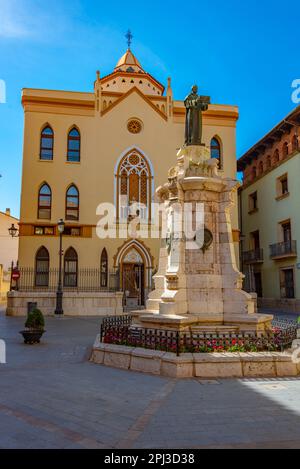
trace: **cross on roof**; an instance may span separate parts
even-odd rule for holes
[[[125,36],[127,40],[128,48],[130,49],[131,44],[132,42],[133,36],[130,30],[128,30]]]

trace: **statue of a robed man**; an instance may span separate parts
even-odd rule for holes
[[[207,110],[210,103],[210,97],[206,96],[198,96],[197,92],[198,90],[197,84],[192,87],[192,92],[185,98],[184,102],[186,109],[185,136],[185,145],[202,145],[202,112]]]

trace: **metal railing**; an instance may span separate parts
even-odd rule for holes
[[[252,331],[240,333],[204,333],[186,332],[136,327],[132,327],[132,320],[131,316],[121,317],[105,318],[103,319],[100,332],[101,342],[106,343],[131,346],[176,353],[177,356],[184,352],[195,353],[221,351],[275,351],[282,350],[290,346],[292,342],[297,336],[297,323],[285,323],[274,321],[272,331],[262,334],[258,334]]]
[[[244,264],[245,263],[259,262],[263,262],[263,249],[261,248],[257,249],[251,250],[248,251],[244,251],[242,254]]]
[[[294,240],[289,240],[291,241],[282,242],[270,245],[270,258],[277,257],[288,255],[297,255],[297,242]]]
[[[100,268],[80,268],[75,272],[62,272],[63,290],[66,291],[95,292],[106,291],[120,291],[120,286],[119,275],[118,271],[110,271],[104,276]],[[48,270],[35,272],[37,271],[31,267],[19,267],[20,277],[13,287],[13,289],[20,291],[45,291],[52,292],[56,291],[58,283],[59,269],[57,268],[51,268]]]

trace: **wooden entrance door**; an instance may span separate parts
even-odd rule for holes
[[[132,303],[132,305],[140,306],[144,305],[144,264],[124,263],[122,267],[123,291],[125,291],[128,302]]]

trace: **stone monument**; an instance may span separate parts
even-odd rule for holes
[[[252,331],[263,332],[271,328],[272,315],[256,314],[256,299],[250,294],[242,290],[243,274],[237,269],[232,234],[230,208],[234,201],[234,195],[239,185],[238,181],[223,176],[219,173],[217,160],[210,157],[210,150],[202,141],[202,112],[206,110],[210,101],[210,97],[198,96],[197,87],[193,85],[192,92],[185,100],[186,111],[185,144],[177,153],[177,164],[169,170],[168,181],[156,191],[158,199],[165,205],[168,231],[160,250],[159,267],[155,277],[155,290],[150,293],[145,310],[133,312],[134,320],[133,325],[148,328],[179,330],[189,330],[213,332],[235,332]],[[202,224],[190,238],[186,235],[185,224],[189,216],[194,224],[197,219],[202,220]],[[189,205],[191,211],[186,215],[182,215]]]

